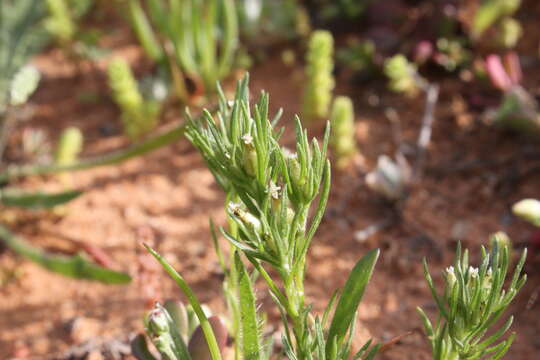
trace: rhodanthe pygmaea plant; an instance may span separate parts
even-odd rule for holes
[[[334,41],[331,33],[324,30],[318,30],[313,32],[309,41],[306,57],[306,69],[305,67],[306,82],[304,90],[303,107],[303,117],[309,120],[324,118],[328,116],[332,93],[335,83],[333,75],[333,55]]]
[[[423,320],[426,333],[431,343],[433,360],[499,359],[507,352],[514,339],[515,333],[503,339],[513,321],[513,317],[508,318],[500,328],[493,330],[498,320],[502,318],[509,305],[526,281],[526,275],[520,275],[527,255],[525,249],[505,290],[504,285],[510,263],[510,247],[506,234],[498,233],[491,238],[491,248],[489,254],[483,246],[479,268],[469,265],[469,254],[467,249],[462,254],[460,244],[458,244],[454,265],[447,268],[444,273],[446,285],[442,294],[438,294],[428,270],[426,261],[424,261],[424,270],[426,279],[438,308],[438,320],[433,324],[421,308],[417,308]]]
[[[306,131],[301,127],[300,119],[296,118],[296,152],[292,153],[278,145],[282,130],[274,129],[281,112],[270,120],[268,110],[269,95],[263,92],[255,106],[250,106],[247,76],[238,84],[234,101],[228,101],[219,87],[219,109],[215,115],[205,110],[201,120],[190,120],[185,134],[201,153],[217,181],[228,194],[227,212],[234,225],[221,231],[235,251],[234,261],[236,274],[236,301],[241,309],[239,313],[240,336],[233,339],[242,345],[235,347],[243,358],[260,359],[268,357],[258,329],[258,318],[255,305],[256,297],[242,259],[248,260],[266,284],[282,316],[284,331],[282,339],[286,356],[292,359],[348,359],[352,354],[352,342],[356,322],[355,314],[378,257],[378,250],[371,251],[357,263],[345,285],[342,296],[334,295],[322,317],[312,313],[304,297],[304,281],[307,253],[324,213],[330,189],[330,165],[326,153],[330,134],[328,126],[322,146],[315,139],[309,142]],[[195,298],[184,280],[158,254],[150,250],[184,291],[189,299]],[[355,354],[356,358],[371,359],[379,348],[368,342]],[[208,335],[209,344],[215,341]],[[220,354],[216,345],[215,354]]]

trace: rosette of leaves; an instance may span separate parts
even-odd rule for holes
[[[330,144],[334,156],[336,160],[336,164],[338,168],[343,168],[347,166],[357,152],[357,148],[355,135],[354,118],[354,112],[352,100],[348,97],[344,96],[337,96],[333,103],[330,118],[333,130],[330,140]]]
[[[108,80],[112,93],[113,98],[121,110],[121,117],[125,132],[132,140],[136,140],[149,132],[155,128],[159,118],[160,106],[157,101],[149,100],[145,100],[139,90],[138,85],[128,64],[125,60],[118,58],[114,58],[110,63],[108,67]]]
[[[499,359],[508,351],[515,337],[514,333],[504,338],[513,321],[513,317],[508,318],[500,328],[493,329],[498,320],[501,320],[509,305],[526,281],[526,275],[520,275],[527,255],[525,249],[505,290],[504,286],[510,262],[509,251],[505,234],[493,234],[492,247],[489,253],[482,246],[480,267],[476,268],[469,264],[469,254],[467,250],[462,253],[460,243],[458,246],[453,266],[448,267],[443,274],[446,282],[444,291],[440,294],[436,290],[426,262],[424,259],[424,274],[438,308],[438,320],[433,324],[421,308],[417,308],[423,320],[426,333],[430,341],[433,360]]]
[[[187,102],[192,97],[213,89],[217,80],[224,78],[231,72],[238,43],[238,23],[236,7],[234,0],[179,0],[175,1],[155,0],[147,1],[144,8],[140,0],[128,0],[128,7],[131,25],[147,55],[155,62],[165,67],[170,73],[175,93],[182,101]]]
[[[305,82],[302,113],[305,118],[310,120],[327,117],[332,97],[332,92],[335,85],[335,81],[332,73],[334,65],[333,60],[333,53],[334,41],[331,33],[324,30],[318,30],[313,32],[310,38],[306,55]]]
[[[234,260],[230,270],[236,272],[237,284],[234,300],[241,310],[237,315],[241,334],[234,339],[241,342],[236,357],[254,359],[267,358],[257,325],[256,297],[243,258],[250,263],[264,281],[282,316],[284,331],[282,339],[286,357],[293,359],[347,359],[351,356],[357,359],[372,359],[379,348],[368,342],[354,355],[351,346],[356,324],[355,315],[379,254],[378,250],[372,250],[358,262],[351,272],[342,292],[343,296],[333,295],[322,317],[314,314],[304,298],[304,275],[306,271],[306,255],[324,213],[330,189],[330,164],[326,156],[329,139],[329,126],[326,131],[322,147],[315,138],[310,142],[297,116],[296,120],[296,154],[284,149],[278,144],[282,131],[275,128],[281,112],[270,119],[268,110],[269,96],[263,92],[255,105],[250,104],[247,76],[238,84],[234,100],[229,101],[218,86],[219,106],[216,115],[204,110],[202,119],[189,121],[186,136],[201,153],[216,180],[228,194],[227,212],[234,225],[220,231],[234,248]],[[158,253],[148,248],[185,294],[196,312],[198,302],[183,278]],[[212,360],[219,360],[221,356],[215,339],[209,334],[206,339],[212,352]],[[197,314],[202,325],[205,318],[202,312]]]

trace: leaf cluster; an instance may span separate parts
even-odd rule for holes
[[[504,339],[502,338],[512,324],[513,317],[508,318],[500,328],[494,331],[491,329],[503,315],[514,298],[526,281],[526,275],[521,275],[526,256],[526,249],[523,253],[515,269],[508,287],[503,289],[509,266],[509,249],[501,234],[495,234],[492,242],[493,246],[489,254],[482,246],[482,260],[479,268],[475,268],[469,265],[469,255],[466,249],[462,254],[461,245],[457,248],[454,265],[448,268],[445,272],[446,287],[443,294],[437,294],[432,278],[428,271],[427,262],[424,260],[424,271],[427,282],[438,307],[439,317],[434,326],[420,307],[418,310],[423,320],[425,329],[431,343],[434,360],[459,359],[500,359],[508,350],[514,339],[515,333]]]

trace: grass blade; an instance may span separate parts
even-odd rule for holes
[[[68,202],[78,197],[83,192],[77,191],[71,191],[49,194],[40,192],[32,193],[28,193],[17,190],[0,190],[0,201],[3,205],[35,210],[49,209]]]
[[[71,256],[51,255],[40,249],[34,247],[22,239],[17,237],[6,228],[0,225],[0,237],[9,248],[18,254],[40,265],[50,271],[58,273],[73,278],[97,281],[109,284],[123,284],[128,283],[132,280],[129,275],[102,267],[89,262],[79,255]]]

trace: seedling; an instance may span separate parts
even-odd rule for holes
[[[156,127],[160,110],[160,106],[157,101],[149,100],[145,100],[140,92],[136,81],[127,62],[119,58],[115,58],[110,63],[108,69],[108,75],[109,85],[112,91],[113,98],[120,108],[122,112],[121,118],[123,123],[125,133],[133,140],[137,140],[146,134],[150,132]]]
[[[327,118],[332,97],[332,93],[335,83],[334,78],[332,74],[334,65],[333,62],[333,46],[334,41],[331,33],[323,30],[316,30],[311,36],[308,46],[306,57],[306,66],[305,70],[306,80],[306,84],[304,89],[303,108],[303,116],[309,120]]]
[[[520,275],[527,255],[525,250],[515,268],[511,281],[505,290],[504,285],[510,261],[509,254],[509,248],[505,242],[506,235],[501,233],[493,235],[492,240],[493,245],[489,254],[483,246],[481,250],[482,255],[480,264],[478,268],[469,265],[469,254],[467,250],[462,253],[459,243],[456,253],[454,265],[447,268],[444,273],[446,285],[443,294],[438,294],[428,269],[427,262],[424,260],[424,274],[438,308],[438,320],[433,324],[421,308],[417,308],[423,320],[426,333],[430,341],[432,349],[432,356],[433,360],[490,359],[500,359],[508,351],[515,337],[514,333],[507,337],[503,338],[513,322],[513,317],[508,318],[501,327],[496,330],[491,330],[503,316],[509,305],[526,281],[526,275]]]

